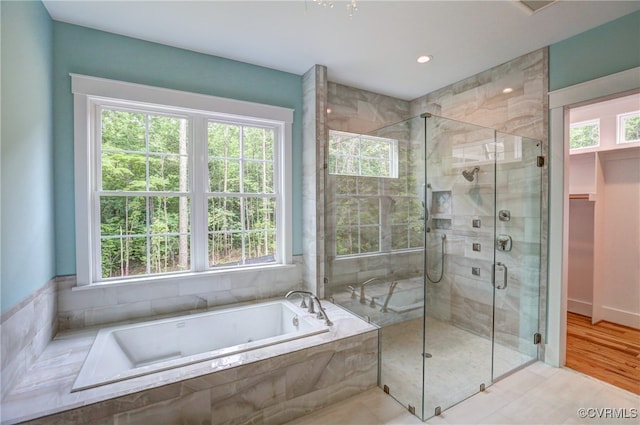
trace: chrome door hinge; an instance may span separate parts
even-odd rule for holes
[[[545,157],[543,156],[537,156],[537,167],[543,167],[545,164]]]

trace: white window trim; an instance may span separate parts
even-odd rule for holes
[[[640,111],[632,111],[634,112],[623,113],[617,115],[617,136],[616,140],[617,144],[627,144],[640,142],[640,140],[632,140],[628,141],[624,139],[625,133],[625,122],[627,118],[632,118],[640,116]]]
[[[157,108],[183,109],[225,119],[239,118],[269,124],[279,128],[276,144],[275,184],[279,184],[279,192],[283,195],[277,217],[278,263],[285,265],[292,264],[292,137],[293,109],[286,108],[175,90],[75,74],[70,74],[74,99],[74,140],[76,263],[77,284],[81,287],[97,283],[94,257],[96,234],[96,229],[92,227],[93,196],[95,184],[92,173],[95,159],[94,147],[91,142],[95,137],[92,133],[95,120],[95,101],[114,103],[120,101],[150,104]],[[194,272],[179,273],[181,279],[208,273],[222,273],[262,268],[259,266],[252,266],[233,268],[205,269],[203,264],[197,264],[198,259],[194,256]],[[146,281],[164,276],[147,275],[107,281],[113,283]],[[208,230],[198,228],[197,223],[192,223],[191,234]],[[264,264],[269,268],[273,268],[274,264]],[[195,183],[193,191],[200,190]]]

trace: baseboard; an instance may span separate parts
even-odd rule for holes
[[[570,312],[589,317],[592,317],[592,303],[580,300],[574,299],[567,299],[567,311]]]
[[[602,319],[606,321],[626,326],[637,329],[640,329],[640,313],[631,312],[610,307],[602,305]]]

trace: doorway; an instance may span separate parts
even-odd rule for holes
[[[565,147],[569,152],[569,163],[566,169],[569,189],[568,234],[568,263],[566,357],[566,366],[633,392],[640,394],[640,270],[636,259],[640,257],[640,93],[632,93],[569,107],[569,136]]]

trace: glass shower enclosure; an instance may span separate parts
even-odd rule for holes
[[[361,136],[331,130],[325,179],[325,250],[326,296],[379,327],[380,337],[379,385],[421,419],[426,419],[483,390],[498,379],[538,358],[540,281],[541,142],[429,114],[424,114]]]

